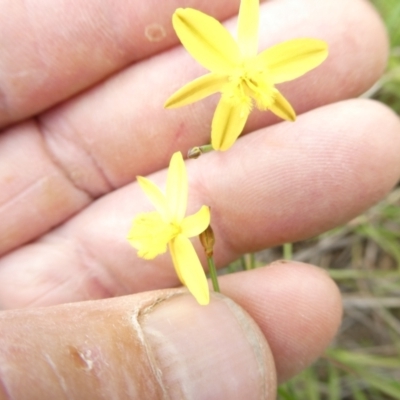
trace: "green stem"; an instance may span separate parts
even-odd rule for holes
[[[214,149],[211,144],[206,144],[208,145],[199,146],[200,149],[202,153],[206,153],[214,150]]]
[[[285,243],[283,246],[283,258],[286,260],[291,260],[293,255],[293,248],[292,243]]]
[[[213,287],[215,292],[220,292],[220,288],[219,287],[217,274],[215,265],[212,255],[211,257],[207,257],[207,260],[209,268],[210,276],[212,281]]]
[[[245,257],[243,254],[240,258],[240,264],[242,268],[242,270],[246,270],[247,268]]]
[[[243,263],[243,268],[244,270],[248,270],[255,269],[255,258],[254,253],[248,253],[243,256],[242,255]]]
[[[203,154],[214,150],[211,144],[207,144],[207,145],[192,147],[194,148],[189,149],[188,154],[187,153],[188,158],[195,159],[199,157]]]

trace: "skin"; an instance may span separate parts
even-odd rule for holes
[[[0,124],[4,129],[0,136],[0,309],[0,398],[41,398],[50,393],[55,398],[107,398],[111,392],[123,399],[132,396],[151,398],[274,398],[276,384],[298,373],[323,352],[338,328],[341,314],[340,297],[335,285],[320,268],[296,263],[282,263],[221,278],[222,296],[213,297],[210,306],[200,308],[183,289],[167,289],[179,285],[168,254],[150,262],[139,259],[125,238],[134,215],[152,208],[134,181],[137,175],[146,176],[163,186],[171,153],[209,142],[210,125],[217,97],[176,110],[162,110],[162,105],[170,93],[204,72],[179,45],[171,27],[171,16],[176,7],[195,7],[224,21],[234,30],[238,2],[220,0],[211,2],[167,0],[153,6],[139,0],[107,2],[74,0],[65,7],[61,1],[34,3],[5,2],[0,19],[0,36],[10,38],[0,48]],[[366,99],[347,100],[365,92],[382,75],[387,55],[387,41],[383,26],[367,2],[360,0],[284,0],[261,5],[260,49],[292,37],[316,37],[328,41],[331,55],[322,66],[298,80],[279,86],[299,115],[296,123],[281,123],[270,113],[253,111],[244,134],[227,153],[211,153],[187,162],[190,187],[189,215],[205,203],[212,208],[212,225],[217,239],[215,258],[220,267],[245,252],[311,237],[352,219],[385,196],[400,177],[400,122],[385,106]],[[18,385],[21,379],[36,384],[33,397],[30,384]],[[235,393],[228,392],[236,378],[239,383]]]

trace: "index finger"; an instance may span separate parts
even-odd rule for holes
[[[171,46],[177,42],[177,38],[172,29],[171,16],[176,8],[188,6],[198,7],[220,19],[224,19],[234,14],[238,8],[239,0],[220,0],[209,2],[182,0],[144,1],[138,0],[120,0],[101,2],[94,0],[73,0],[66,2],[59,0],[24,2],[10,0],[2,3],[0,14],[0,37],[8,39],[0,45],[0,127],[5,126],[41,111],[77,93],[127,65],[156,53]]]

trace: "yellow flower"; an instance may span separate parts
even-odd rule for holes
[[[197,61],[211,72],[191,82],[173,94],[165,103],[165,107],[172,108],[186,105],[218,92],[222,94],[212,121],[211,143],[215,150],[226,150],[231,147],[242,131],[254,102],[260,110],[270,110],[282,119],[294,121],[296,117],[295,112],[290,104],[275,86],[276,84],[292,80],[304,74],[322,63],[328,55],[327,44],[321,40],[307,38],[293,39],[274,46],[257,55],[258,41],[259,0],[242,0],[238,18],[237,43],[227,30],[215,19],[199,11],[192,9],[177,9],[173,16],[173,26],[184,47]]]
[[[152,181],[138,175],[137,180],[140,186],[153,204],[157,211],[139,214],[134,220],[128,235],[128,242],[138,250],[138,256],[147,259],[151,259],[165,252],[168,245],[176,272],[180,280],[188,289],[200,304],[205,305],[209,303],[209,289],[204,270],[189,238],[199,235],[207,228],[210,222],[210,212],[208,207],[203,205],[197,213],[185,218],[187,205],[188,189],[187,175],[183,158],[181,152],[175,152],[172,157],[169,166],[165,196]]]

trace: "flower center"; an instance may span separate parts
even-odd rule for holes
[[[227,89],[223,93],[242,103],[246,104],[251,108],[252,104],[251,99],[255,101],[257,108],[264,110],[268,109],[275,101],[275,94],[276,92],[273,83],[268,76],[268,72],[265,67],[256,62],[258,61],[254,58],[243,61],[243,64],[232,70],[229,76],[229,83]]]
[[[167,248],[167,244],[174,238],[181,233],[182,230],[180,225],[173,223],[165,223],[158,212],[151,212],[149,213],[142,213],[137,216],[134,221],[134,225],[128,238],[133,245],[138,249],[138,255],[143,258],[147,259],[151,259],[165,252]]]

